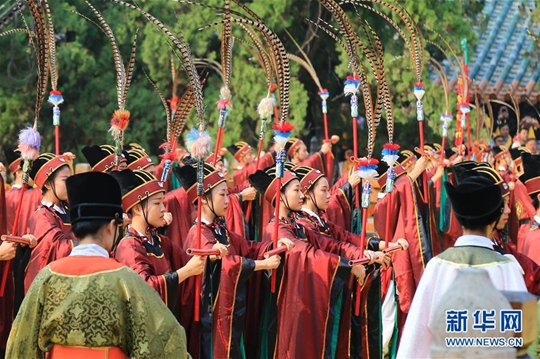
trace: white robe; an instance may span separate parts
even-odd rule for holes
[[[433,337],[431,330],[432,317],[437,306],[455,278],[460,267],[471,266],[466,263],[458,263],[442,259],[437,256],[432,259],[426,267],[412,302],[403,332],[397,356],[398,359],[418,358],[430,358],[430,353]],[[495,253],[500,256],[501,261],[472,265],[487,271],[493,284],[498,290],[513,291],[527,291],[520,266],[514,259]],[[454,247],[483,247],[486,251],[493,250],[493,246],[491,240],[485,237],[470,235],[464,235],[456,240]]]

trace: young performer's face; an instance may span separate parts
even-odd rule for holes
[[[203,205],[208,207],[209,209],[213,209],[214,213],[218,216],[225,216],[229,201],[228,194],[228,188],[226,183],[222,182],[211,190],[210,194],[211,200],[203,198]]]
[[[252,150],[250,150],[242,157],[241,161],[244,167],[254,162],[255,158],[255,157]]]
[[[496,225],[496,230],[500,230],[504,229],[508,221],[510,212],[509,200],[509,196],[505,196],[507,197],[504,197],[504,210],[501,216]]]
[[[297,162],[302,162],[308,158],[309,154],[308,150],[306,145],[302,143],[298,149],[295,155],[295,158]]]
[[[328,208],[330,196],[328,180],[324,177],[321,177],[315,184],[311,190],[310,196],[307,196],[308,200],[312,200],[308,198],[310,197],[315,200],[315,204],[319,210],[325,210]]]
[[[127,169],[127,161],[124,160],[120,162],[118,166],[118,170],[121,171]]]
[[[305,196],[301,190],[300,182],[296,178],[286,185],[284,189],[282,190],[281,199],[284,204],[288,205],[289,209],[293,211],[301,211]]]
[[[54,176],[54,180],[50,183],[45,184],[45,185],[51,193],[55,193],[60,201],[67,201],[68,199],[66,186],[65,181],[70,177],[71,173],[69,166],[65,165],[61,167],[63,168],[58,169]]]
[[[145,203],[137,205],[137,208],[134,214],[143,216],[146,214],[148,224],[156,228],[164,226],[165,223],[164,220],[165,207],[164,202],[164,194],[161,192],[151,196],[147,199]],[[144,213],[142,207],[142,206],[144,206]]]

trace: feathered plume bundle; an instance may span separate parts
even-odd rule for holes
[[[127,127],[129,123],[130,117],[130,112],[126,110],[116,110],[113,114],[111,121],[111,126],[110,131],[115,139],[122,138],[123,132]]]
[[[323,101],[326,101],[329,97],[329,92],[326,88],[322,88],[324,89],[318,91],[318,94]]]
[[[355,95],[359,92],[358,91],[360,84],[360,79],[358,75],[353,75],[355,76],[347,76],[347,78],[344,84],[345,85],[344,90],[344,94],[347,96]]]
[[[421,82],[415,82],[414,85],[414,94],[417,99],[417,100],[421,100],[423,97],[425,93],[424,84]]]
[[[274,141],[280,149],[284,148],[286,143],[290,137],[294,128],[294,126],[288,122],[283,122],[276,124],[272,125],[272,127],[274,131]]]
[[[453,119],[453,118],[452,114],[448,112],[444,112],[443,114],[442,112],[440,119],[442,123],[442,130],[443,128],[442,134],[443,136],[447,136],[448,127],[451,122]]]
[[[33,127],[27,127],[19,132],[19,141],[18,145],[21,152],[21,156],[22,160],[27,161],[32,161],[36,160],[39,155],[39,150],[41,142],[41,138],[39,132]]]
[[[230,90],[226,87],[222,87],[220,90],[220,99],[217,103],[217,108],[220,110],[224,110],[226,111],[226,115],[229,115],[232,108],[231,99],[231,94]]]
[[[358,173],[359,177],[367,181],[377,178],[378,174],[376,170],[378,165],[379,161],[373,158],[369,159],[366,158],[359,161],[357,165],[358,165]]]
[[[262,99],[258,105],[257,110],[259,116],[263,121],[267,120],[273,116],[274,112],[274,100],[270,97],[266,97]]]
[[[49,95],[48,100],[48,102],[55,106],[55,107],[64,102],[64,99],[61,92],[57,90],[52,90]]]
[[[386,162],[387,163],[389,167],[393,167],[395,164],[396,160],[397,160],[400,147],[398,144],[392,144],[386,143],[388,144],[383,145],[382,156],[382,161]]]
[[[186,147],[191,155],[192,157],[196,157],[200,159],[204,159],[210,152],[212,145],[212,140],[208,132],[200,128],[199,130],[192,128],[189,133],[186,134],[185,139]]]
[[[170,99],[166,101],[169,103],[170,109],[172,111],[176,111],[178,108],[179,98],[178,96],[174,96]]]

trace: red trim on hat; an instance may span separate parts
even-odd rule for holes
[[[251,150],[251,146],[247,145],[246,145],[242,147],[234,154],[234,158],[238,161],[240,161],[242,157],[246,154],[247,154],[247,152]]]
[[[532,195],[538,192],[540,192],[540,177],[534,177],[536,178],[527,179],[529,180],[525,181],[525,185],[527,189],[528,195]]]
[[[300,182],[302,189],[304,193],[308,191],[313,185],[317,180],[326,175],[319,170],[313,169],[307,173],[301,180]]]
[[[153,165],[151,158],[149,156],[145,156],[129,164],[128,165],[128,169],[133,170],[143,170],[150,166],[151,165]]]
[[[297,141],[291,145],[291,146],[287,152],[287,156],[290,158],[292,158],[297,149],[303,144],[303,141],[299,139],[297,139]]]
[[[277,193],[276,188],[276,184],[278,179],[279,178],[275,177],[267,188],[264,194],[265,199],[272,204],[275,199]],[[298,179],[297,175],[293,172],[289,171],[285,171],[284,176],[281,180],[281,188],[282,188],[288,184],[291,180]]]
[[[220,183],[225,181],[224,175],[219,171],[215,170],[209,174],[204,177],[203,185],[203,189],[204,193],[209,191]],[[187,191],[188,198],[193,204],[197,198],[197,189],[198,183],[194,183]]]
[[[152,180],[144,183],[125,194],[122,198],[122,204],[123,208],[126,213],[135,206],[135,205],[157,193],[161,192],[165,192],[163,185],[163,183],[156,180]]]
[[[115,155],[114,153],[107,156],[96,164],[96,165],[92,167],[92,171],[97,172],[106,172],[111,169],[115,168]],[[123,154],[120,157],[120,163],[123,162],[127,162]]]
[[[504,156],[505,155],[509,154],[509,151],[508,150],[504,150],[500,152],[493,157],[497,160]]]
[[[17,159],[9,164],[9,166],[8,166],[11,172],[14,173],[20,169],[21,164],[22,160],[21,158],[17,158]]]
[[[33,180],[37,186],[37,187],[42,188],[44,184],[50,175],[60,167],[67,164],[66,160],[62,157],[54,157],[54,158],[45,163],[37,172]]]
[[[97,172],[106,172],[110,169],[114,167],[115,163],[115,155],[114,153],[107,156],[92,167],[92,171]]]

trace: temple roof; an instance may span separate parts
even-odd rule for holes
[[[540,35],[540,27],[533,25],[531,15],[536,6],[535,0],[487,0],[481,14],[486,20],[485,24],[476,28],[478,43],[474,49],[469,51],[469,77],[479,87],[480,91],[492,98],[506,99],[509,93],[519,98],[527,98],[533,102],[537,102],[539,94],[535,87],[540,75],[540,62],[535,54],[538,46],[532,37],[527,34],[527,30],[531,31],[536,35]],[[451,89],[455,84],[455,77],[451,82]],[[453,72],[447,68],[448,74]],[[473,85],[470,91],[474,91]]]

